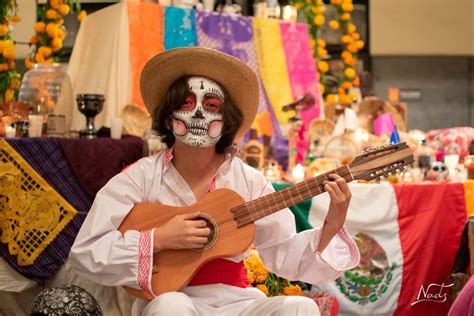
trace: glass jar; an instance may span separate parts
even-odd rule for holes
[[[22,80],[19,92],[19,100],[27,102],[30,106],[31,114],[39,114],[48,115],[53,113],[57,114],[68,115],[75,104],[72,93],[72,85],[69,77],[63,69],[60,63],[52,64],[34,64],[32,68],[26,72]]]
[[[465,157],[464,161],[464,165],[467,170],[468,178],[474,180],[474,155],[469,155]]]
[[[21,137],[25,136],[28,128],[28,121],[29,107],[28,103],[24,102],[3,102],[2,105],[2,125],[4,125],[5,130],[4,134],[6,134],[6,128],[13,128],[16,137]]]

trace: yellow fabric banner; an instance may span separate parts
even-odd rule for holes
[[[282,44],[279,24],[278,20],[273,19],[253,18],[254,38],[258,63],[261,77],[269,100],[273,108],[279,123],[284,125],[288,124],[288,119],[296,114],[292,111],[284,112],[281,110],[283,106],[294,101],[288,74],[286,59]]]
[[[470,216],[474,216],[474,180],[467,180],[464,182],[464,186],[466,205],[467,215]]]
[[[77,213],[74,207],[70,204],[34,170],[20,154],[4,140],[0,140],[0,210],[1,242],[7,244],[10,254],[17,257],[18,266],[32,265],[41,253],[58,235],[74,217]]]

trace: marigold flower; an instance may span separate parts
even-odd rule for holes
[[[357,77],[352,81],[352,83],[354,87],[359,87],[360,85],[360,79],[361,78]]]
[[[6,63],[0,63],[0,71],[8,70],[9,68],[8,64]]]
[[[352,54],[348,51],[344,50],[346,51],[344,51],[341,53],[341,57],[345,59],[348,58],[352,57]]]
[[[10,20],[13,22],[19,22],[21,21],[21,17],[16,15],[14,15],[10,17]]]
[[[348,51],[352,53],[357,53],[359,49],[358,48],[356,43],[354,42],[352,43],[350,43],[347,47]]]
[[[357,62],[355,58],[351,57],[347,57],[349,58],[344,58],[343,60],[345,64],[351,66],[355,66],[356,62]]]
[[[344,0],[341,2],[346,3],[351,3],[354,1],[352,0]]]
[[[342,3],[341,7],[344,12],[352,12],[353,10],[353,4],[351,3]]]
[[[61,4],[60,0],[49,0],[49,2],[51,6],[53,9],[57,9],[59,8]]]
[[[330,0],[331,4],[338,5],[342,3],[342,0],[331,0],[331,2]]]
[[[325,90],[325,86],[323,84],[319,84],[319,91],[321,95],[324,94]]]
[[[347,27],[347,33],[352,34],[356,31],[356,27],[353,23],[349,23]]]
[[[326,7],[323,5],[315,5],[317,6],[313,6],[311,9],[314,14],[322,14],[326,11]]]
[[[328,51],[325,49],[321,47],[318,47],[318,55],[321,57],[327,56],[328,55]]]
[[[346,90],[348,90],[352,88],[352,83],[348,81],[346,81],[340,86]]]
[[[65,16],[69,14],[70,10],[70,9],[69,5],[65,4],[61,5],[60,4],[58,11],[59,11],[61,15]]]
[[[329,68],[329,64],[328,63],[324,61],[320,61],[319,63],[318,61],[318,70],[323,73],[324,73],[328,72]]]
[[[328,94],[326,98],[326,103],[330,105],[336,104],[338,101],[338,96],[334,94]]]
[[[30,39],[29,43],[32,44],[36,44],[38,41],[38,37],[36,36],[32,36]]]
[[[46,27],[46,33],[52,38],[54,38],[58,36],[58,25],[55,23],[48,23]]]
[[[341,105],[342,104],[350,104],[352,103],[352,99],[351,96],[344,94],[346,95],[340,95],[339,97]]]
[[[267,279],[268,275],[269,274],[265,271],[258,271],[258,273],[255,278],[255,281],[258,283],[262,283]]]
[[[290,285],[292,286],[284,287],[283,292],[284,295],[293,296],[297,296],[301,295],[301,287],[297,285]]]
[[[64,40],[66,36],[66,33],[64,29],[62,28],[58,28],[58,32],[57,37],[58,38],[61,40]]]
[[[324,24],[325,20],[325,17],[322,15],[319,14],[315,16],[313,21],[316,25],[320,26]]]
[[[30,58],[26,58],[24,62],[27,69],[31,69],[33,66],[33,62]]]
[[[348,13],[343,13],[340,18],[342,19],[340,20],[346,21],[351,19],[351,15]]]
[[[347,35],[343,35],[341,39],[344,44],[348,44],[354,42],[354,40],[351,36]]]
[[[344,74],[347,78],[352,79],[355,77],[356,73],[354,69],[350,67],[344,70]]]
[[[15,51],[14,47],[12,46],[13,47],[8,47],[3,50],[3,56],[8,59],[14,59]]]
[[[35,61],[36,63],[40,63],[41,64],[45,62],[45,59],[43,55],[39,53],[36,53],[35,56]]]
[[[326,41],[322,39],[318,39],[317,42],[318,42],[318,46],[321,47],[325,48],[326,46]]]
[[[81,22],[85,19],[87,15],[86,11],[82,10],[77,16],[77,20],[80,22]]]
[[[62,40],[56,37],[57,38],[52,39],[51,44],[53,53],[54,52],[60,50],[62,47]]]
[[[50,47],[46,46],[41,46],[38,50],[37,54],[41,55],[43,57],[47,57],[52,54],[52,49]],[[43,59],[44,61],[44,58]]]
[[[314,48],[316,42],[315,39],[311,38],[309,40],[309,44],[311,48]]]
[[[13,90],[9,89],[8,88],[5,92],[5,101],[11,101],[13,100],[14,92]]]
[[[329,23],[330,28],[336,30],[334,29],[339,29],[339,22],[335,20],[331,20]]]
[[[46,11],[46,15],[47,19],[52,20],[54,20],[60,18],[60,16],[58,12],[59,11],[57,11],[53,9],[50,9]]]
[[[8,33],[9,29],[8,25],[2,24],[0,24],[0,36],[4,36]]]
[[[363,48],[365,44],[362,40],[359,40],[355,42],[356,46],[359,50]]]
[[[352,34],[353,39],[355,40],[359,40],[360,38],[360,34],[356,32]]]
[[[261,284],[257,285],[256,288],[260,290],[267,296],[269,296],[269,292],[267,287],[265,285]]]
[[[36,33],[44,33],[46,26],[47,25],[43,22],[36,22],[34,28]]]
[[[10,88],[14,90],[18,89],[20,86],[20,82],[21,84],[20,80],[15,78],[16,79],[12,79],[10,83]]]

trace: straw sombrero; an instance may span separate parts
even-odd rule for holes
[[[172,83],[181,77],[186,76],[202,76],[214,80],[227,90],[234,104],[239,107],[244,116],[243,123],[236,135],[236,139],[243,136],[252,124],[258,109],[259,91],[257,78],[254,72],[244,63],[236,58],[212,49],[197,47],[188,47],[186,48],[179,48],[166,51],[155,56],[146,63],[142,71],[140,80],[141,94],[148,111],[152,114],[156,108],[165,104],[166,93]]]

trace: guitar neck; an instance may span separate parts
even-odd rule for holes
[[[261,197],[257,199],[234,208],[232,211],[239,227],[243,226],[283,209],[294,205],[324,192],[324,181],[330,181],[328,175],[333,174],[337,174],[342,177],[348,182],[355,180],[348,165],[346,165],[331,171],[301,182],[295,185],[279,191]]]

